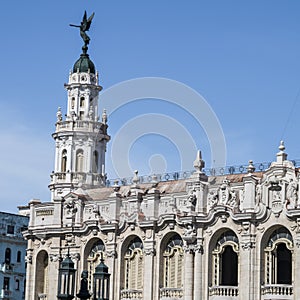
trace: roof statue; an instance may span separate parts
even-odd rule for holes
[[[91,13],[93,14],[88,18],[87,19],[87,14],[85,10],[83,18],[80,25],[76,25],[70,24],[70,26],[75,27],[81,28],[80,29],[80,36],[82,37],[84,44],[84,45],[82,48],[82,49],[85,54],[88,48],[87,45],[89,44],[90,38],[86,33],[86,31],[88,31],[92,22],[93,16],[94,18],[95,13]]]

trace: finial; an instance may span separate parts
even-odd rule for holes
[[[138,171],[136,170],[135,169],[134,174],[135,174],[132,180],[132,182],[135,184],[133,185],[137,185],[139,182]]]
[[[114,185],[112,186],[114,191],[117,192],[120,190],[119,182],[120,181],[116,179],[114,182]]]
[[[202,160],[202,155],[200,150],[198,150],[197,153],[196,158],[193,164],[193,165],[196,170],[196,172],[201,173],[202,173],[202,169],[204,168],[205,164],[204,160]]]
[[[247,168],[248,173],[250,174],[254,172],[255,170],[255,166],[254,168],[253,161],[251,160],[249,160],[249,164]]]
[[[282,152],[285,150],[284,141],[281,140],[280,143],[279,150]]]
[[[151,181],[152,187],[156,187],[158,183],[158,180],[157,175],[153,174],[152,176],[152,180]]]
[[[284,143],[285,142],[281,141],[280,140],[279,151],[277,154],[277,163],[278,163],[282,164],[283,162],[283,161],[287,160],[287,154],[284,152],[285,148]]]
[[[107,122],[107,116],[106,109],[103,109],[102,118],[102,123],[106,124]]]

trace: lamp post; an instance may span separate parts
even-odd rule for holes
[[[61,265],[59,269],[58,288],[58,292],[57,297],[59,300],[70,300],[74,298],[75,282],[75,275],[76,269],[74,268],[74,264],[70,257],[69,252],[66,257],[61,263]]]
[[[103,257],[101,257],[101,260],[98,266],[96,267],[95,272],[93,275],[94,276],[93,293],[93,300],[109,300],[109,295],[110,279],[110,275],[108,272],[108,268],[104,263]]]

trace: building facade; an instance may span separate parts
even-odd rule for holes
[[[28,230],[23,234],[28,241],[27,254],[27,275],[26,300],[57,299],[58,273],[60,262],[68,253],[75,264],[76,272],[75,291],[79,291],[81,271],[88,270],[88,289],[92,290],[94,271],[102,256],[111,273],[110,290],[110,299],[119,300],[141,299],[148,300],[199,300],[236,299],[245,300],[300,299],[300,227],[299,172],[292,162],[288,160],[284,145],[280,144],[276,159],[264,170],[255,171],[254,164],[250,161],[245,173],[237,174],[232,170],[226,175],[205,175],[201,153],[197,152],[193,173],[175,177],[176,181],[168,177],[153,176],[149,182],[142,182],[137,172],[128,186],[116,180],[111,186],[106,186],[105,169],[105,148],[110,138],[107,132],[107,118],[104,110],[101,121],[98,116],[98,95],[101,89],[95,67],[86,52],[86,48],[72,70],[67,84],[68,106],[65,119],[60,109],[57,113],[56,131],[53,135],[55,142],[55,168],[51,176],[51,201],[42,203],[35,201],[29,202],[30,218]]]
[[[27,242],[24,239],[21,232],[27,229],[29,219],[28,217],[19,215],[2,212],[0,212],[0,251],[1,255],[0,266],[0,299],[25,299],[26,272],[25,267],[25,259],[27,246]]]

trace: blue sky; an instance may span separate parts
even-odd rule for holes
[[[246,164],[249,159],[259,162],[272,161],[275,157],[280,140],[284,139],[290,159],[300,158],[300,146],[298,134],[298,120],[300,80],[300,1],[295,1],[161,1],[85,1],[81,0],[47,1],[9,1],[1,2],[0,21],[2,30],[0,79],[1,83],[0,107],[2,112],[0,120],[1,127],[0,196],[3,211],[17,212],[16,206],[27,204],[31,198],[39,198],[43,201],[50,201],[48,186],[54,163],[54,142],[51,137],[54,127],[56,110],[59,105],[65,112],[67,96],[63,86],[74,63],[80,55],[82,43],[77,29],[69,27],[69,23],[78,24],[81,20],[84,10],[95,15],[89,35],[91,39],[89,54],[100,74],[100,82],[104,90],[123,81],[141,77],[162,77],[178,81],[192,88],[205,98],[219,119],[225,136],[227,151],[227,164]],[[176,120],[191,133],[197,147],[202,149],[204,158],[209,164],[210,156],[209,142],[203,130],[190,114],[162,101],[150,101],[146,99],[131,103],[115,111],[109,118],[109,132],[113,139],[124,124],[137,116],[148,113],[165,114]],[[148,161],[157,154],[163,155],[157,161],[167,165],[167,171],[179,170],[178,155],[180,151],[167,137],[148,134],[134,143],[128,156],[133,169],[139,169],[141,174],[149,171]],[[108,148],[107,161],[108,177],[115,177],[110,155]],[[195,157],[191,157],[191,168]]]

